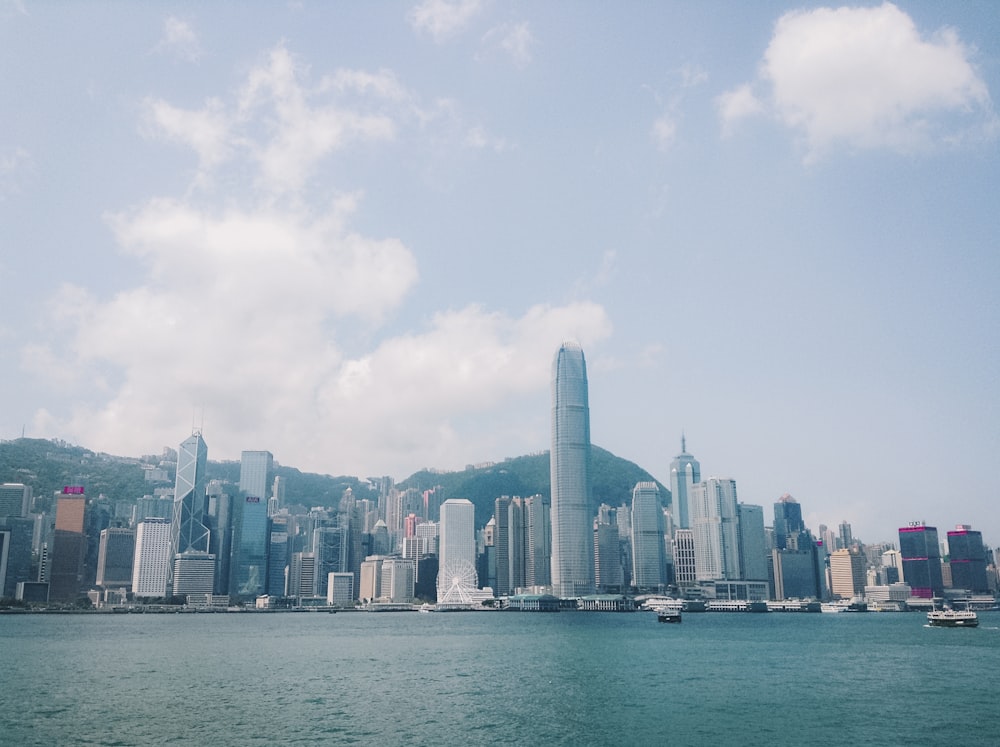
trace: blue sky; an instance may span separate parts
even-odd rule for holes
[[[918,519],[945,529],[968,522],[1000,545],[995,472],[1000,451],[998,257],[1000,11],[994,2],[867,4],[846,7],[783,3],[543,3],[427,0],[419,3],[1,3],[0,8],[0,345],[0,437],[55,437],[121,455],[157,453],[202,424],[211,459],[235,459],[242,449],[269,449],[279,462],[322,473],[405,476],[422,467],[453,468],[548,449],[550,359],[565,338],[582,342],[589,366],[593,441],[665,480],[683,430],[706,475],[736,478],[741,500],[768,506],[787,491],[798,499],[811,526],[848,521],[864,541],[894,540],[896,527]]]

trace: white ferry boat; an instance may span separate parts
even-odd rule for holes
[[[945,609],[943,610],[933,610],[927,613],[928,625],[935,627],[978,627],[978,617],[976,612],[969,610],[961,610]]]

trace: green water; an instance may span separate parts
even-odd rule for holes
[[[0,745],[552,744],[795,745],[1000,745],[1000,613],[982,613],[976,630],[928,629],[921,614],[687,614],[682,625],[661,625],[650,613],[435,613],[0,616]]]

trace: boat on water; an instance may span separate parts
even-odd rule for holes
[[[662,608],[657,611],[657,618],[660,623],[682,623],[682,614],[680,609],[670,608]]]
[[[933,627],[978,627],[978,616],[976,612],[969,610],[965,610],[943,609],[944,610],[933,610],[927,613],[928,624]]]

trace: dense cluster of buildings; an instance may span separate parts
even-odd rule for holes
[[[390,478],[374,479],[378,500],[356,499],[349,488],[335,507],[305,509],[286,505],[284,484],[268,451],[243,451],[238,485],[206,479],[207,446],[199,430],[147,468],[147,477],[162,480],[174,472],[173,486],[129,502],[87,497],[84,486],[66,486],[56,498],[54,514],[36,511],[30,486],[9,483],[0,485],[0,596],[29,602],[74,603],[87,597],[99,606],[179,600],[198,607],[249,604],[259,607],[398,605],[420,599],[458,608],[518,599],[524,609],[544,598],[589,600],[580,605],[607,609],[603,596],[671,593],[678,597],[724,600],[863,599],[886,605],[945,596],[994,596],[999,582],[993,553],[978,532],[962,524],[941,539],[936,529],[917,521],[899,529],[899,543],[862,544],[845,521],[836,533],[821,525],[816,535],[805,526],[800,505],[788,494],[774,502],[771,525],[766,525],[764,507],[739,502],[735,479],[701,476],[701,467],[681,438],[681,451],[670,464],[670,496],[664,496],[656,482],[638,482],[629,496],[593,496],[587,372],[583,350],[574,343],[564,343],[555,354],[552,377],[551,495],[498,496],[487,525],[476,527],[474,504],[464,499],[441,500],[441,490],[397,489]]]

